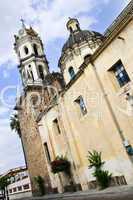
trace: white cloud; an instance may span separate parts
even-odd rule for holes
[[[5,107],[1,106],[0,107],[0,116],[4,116],[3,115],[8,113],[9,111],[9,109]]]
[[[0,120],[0,173],[2,173],[9,169],[20,165],[20,166],[24,164],[22,150],[20,141],[17,135],[17,134],[11,132],[9,125],[9,119],[7,118]]]
[[[14,39],[13,35],[17,33],[20,26],[20,18],[23,17],[27,20],[29,24],[33,22],[41,34],[45,42],[57,38],[64,37],[67,32],[65,26],[66,20],[67,22],[68,17],[73,17],[78,16],[81,20],[83,27],[87,27],[96,21],[94,18],[83,14],[88,12],[98,4],[107,3],[109,0],[67,0],[54,0],[50,1],[46,0],[13,0],[15,1],[9,0],[5,0],[0,3],[0,24],[1,28],[0,35],[1,39],[0,46],[0,64],[10,59],[16,61],[16,57],[13,48]]]

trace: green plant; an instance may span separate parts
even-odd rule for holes
[[[109,185],[111,180],[112,174],[111,174],[107,171],[101,170],[97,170],[93,173],[94,177],[96,177],[98,183],[101,187],[101,189],[107,188]]]
[[[102,161],[101,156],[101,152],[96,152],[98,151],[93,150],[93,152],[89,152],[91,151],[87,152],[89,153],[88,158],[90,164],[89,167],[90,168],[94,167],[97,168],[97,169],[102,167],[102,164],[103,166],[105,162]]]
[[[12,131],[13,129],[16,133],[17,131],[17,133],[19,136],[20,137],[21,137],[21,133],[20,124],[18,117],[18,114],[13,114],[15,115],[11,116],[10,121],[10,126]]]
[[[45,193],[45,188],[44,179],[40,176],[38,176],[34,178],[35,181],[38,187],[39,192],[42,197]]]
[[[94,150],[91,153],[89,150],[88,160],[90,164],[89,167],[90,168],[94,167],[94,171],[95,170],[93,174],[93,175],[96,179],[98,184],[100,185],[101,189],[103,189],[109,186],[111,180],[112,174],[111,174],[107,171],[102,170],[102,168],[105,163],[106,162],[102,161],[101,152],[98,152]]]

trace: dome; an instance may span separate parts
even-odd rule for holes
[[[104,36],[103,35],[99,33],[94,31],[83,30],[79,30],[77,31],[76,31],[72,33],[70,33],[70,35],[67,41],[64,45],[62,49],[62,53],[63,52],[67,51],[67,49],[72,49],[75,44],[80,44],[84,42],[86,42],[90,45],[90,49],[92,46],[92,49],[96,42],[97,43],[101,43],[101,42],[104,38]]]
[[[97,32],[93,31],[86,30],[82,30],[80,27],[79,21],[77,19],[73,18],[69,18],[69,19],[66,25],[68,30],[69,30],[70,34],[68,39],[64,45],[63,46],[60,59],[59,60],[58,66],[61,67],[61,63],[64,58],[66,55],[68,50],[73,50],[77,45],[80,49],[81,45],[85,43],[88,48],[90,48],[91,52],[94,52],[98,46],[100,46],[103,40],[104,40],[104,36],[101,34]]]

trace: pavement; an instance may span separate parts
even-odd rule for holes
[[[133,200],[133,186],[121,186],[119,187],[111,187],[104,190],[99,191],[97,190],[84,191],[84,192],[69,193],[52,195],[46,195],[43,197],[35,197],[23,199],[20,200]]]

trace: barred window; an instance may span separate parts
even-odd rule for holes
[[[118,61],[112,68],[113,71],[118,82],[120,86],[121,87],[122,87],[130,81],[130,79],[126,71],[122,62],[120,61]]]

